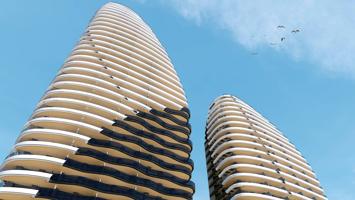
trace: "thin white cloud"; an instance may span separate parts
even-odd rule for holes
[[[194,20],[197,24],[212,23],[222,29],[231,32],[235,41],[247,48],[253,50],[267,46],[278,51],[283,51],[296,59],[305,59],[314,63],[329,72],[335,72],[355,76],[355,1],[341,0],[300,0],[296,1],[274,0],[176,0],[170,0],[169,2],[181,14],[188,19]],[[286,37],[285,41],[280,45],[272,45],[269,43],[280,43],[280,37]],[[284,25],[286,29],[278,29],[277,25]],[[294,29],[300,29],[299,33],[290,33]]]

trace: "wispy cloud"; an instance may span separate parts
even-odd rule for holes
[[[185,17],[192,20],[198,24],[212,23],[222,29],[230,32],[235,40],[246,48],[252,50],[268,46],[277,51],[283,51],[293,58],[308,60],[328,72],[336,72],[342,74],[347,74],[355,77],[355,11],[355,1],[341,0],[300,0],[296,1],[274,0],[249,0],[245,1],[239,0],[170,0],[169,3],[175,8]],[[291,33],[295,29],[300,29],[299,33]],[[285,25],[285,29],[276,27],[280,25]],[[287,38],[282,42],[279,40],[283,37]],[[275,45],[269,43],[281,43]]]

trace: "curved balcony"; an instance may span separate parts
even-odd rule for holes
[[[315,177],[314,173],[313,172],[302,167],[285,159],[273,154],[256,149],[248,147],[233,147],[223,151],[217,155],[213,162],[218,163],[224,158],[230,154],[233,155],[241,154],[242,155],[249,155],[258,157],[270,160],[276,163],[283,164],[281,165],[287,166],[298,171],[311,177]]]
[[[138,117],[132,115],[126,116],[125,115],[105,107],[79,100],[72,99],[66,98],[46,98],[39,103],[36,113],[33,115],[36,116],[38,110],[39,113],[41,109],[53,110],[56,107],[63,107],[63,109],[67,108],[76,110],[89,112],[92,114],[98,115],[102,117],[108,118],[109,120],[118,119],[124,119],[124,121],[130,121],[135,123],[140,126],[152,131],[152,132],[159,133],[166,135],[175,136],[173,137],[178,138],[180,137],[176,136],[176,132],[174,133],[164,129],[154,126],[142,119]],[[185,138],[188,138],[186,134],[189,133],[184,129],[180,128],[179,131],[184,133]],[[43,106],[53,106],[49,108],[44,108]],[[42,114],[45,116],[52,116],[48,115]]]
[[[0,199],[4,199],[19,200],[33,200],[36,196],[39,190],[26,188],[14,187],[0,187]],[[40,198],[40,200],[45,200],[41,198]]]
[[[245,173],[252,173],[262,175],[264,175],[278,179],[281,175],[285,181],[301,187],[308,190],[313,191],[321,195],[322,194],[324,193],[323,189],[317,186],[305,181],[301,179],[290,175],[278,169],[274,170],[274,169],[263,166],[252,164],[233,164],[223,169],[219,175],[218,173],[218,177],[222,178],[226,178],[232,174]]]
[[[51,86],[56,89],[62,89],[73,90],[90,93],[104,97],[114,100],[118,102],[125,102],[128,106],[133,108],[137,108],[137,109],[141,107],[143,109],[148,108],[148,107],[142,104],[132,100],[128,100],[128,98],[113,91],[112,90],[101,87],[91,84],[75,81],[61,81],[57,82],[53,82]]]
[[[144,102],[145,104],[146,105],[154,108],[161,109],[165,108],[165,105],[162,104],[156,101],[155,102],[153,98],[148,98],[142,95],[132,91],[128,90],[121,86],[119,86],[110,82],[111,80],[107,81],[102,79],[96,78],[96,77],[79,74],[63,74],[58,76],[55,80],[55,82],[66,81],[73,81],[88,84],[93,85],[109,90],[113,92],[118,93],[119,96],[128,98],[133,99],[138,102]],[[166,101],[164,102],[169,102],[168,106],[174,106],[177,108],[181,108],[181,106],[170,101]],[[110,77],[110,79],[113,79],[115,77]]]
[[[217,127],[224,123],[226,123],[234,121],[240,121],[249,123],[250,122],[246,119],[248,118],[244,116],[242,112],[240,112],[240,115],[228,115],[224,113],[226,112],[221,112],[218,117],[217,116],[213,122],[211,121],[206,124],[206,129],[210,132],[216,128]]]
[[[144,50],[158,57],[162,57],[163,55],[153,46],[147,42],[142,40],[136,36],[130,33],[124,31],[128,29],[123,30],[124,28],[116,25],[115,27],[112,23],[100,21],[93,22],[95,23],[90,24],[86,30],[92,31],[99,30],[105,30],[105,31],[110,33],[115,36],[121,36],[121,38],[126,38],[126,42],[128,40],[132,45],[137,44],[139,44],[140,49]],[[145,47],[140,47],[143,46]]]
[[[246,128],[251,127],[251,124],[247,122],[243,121],[239,120],[241,121],[232,121],[224,122],[213,128],[209,129],[206,130],[206,134],[208,138],[210,138],[214,136],[218,131],[226,127],[231,127]]]
[[[135,71],[145,76],[148,76],[160,81],[165,84],[172,89],[181,92],[183,95],[184,93],[182,89],[181,86],[176,79],[172,78],[167,75],[162,75],[162,73],[150,66],[148,66],[141,62],[138,62],[138,60],[132,58],[127,55],[120,52],[118,52],[113,56],[101,52],[99,56],[95,56],[96,58],[100,58],[100,59],[121,65],[127,68]],[[90,31],[95,29],[102,30],[109,32],[110,32],[114,31],[112,27],[110,27],[110,23],[100,22],[94,22],[96,23],[92,25],[87,29]],[[68,58],[68,61],[73,60],[74,60],[79,57],[78,56],[72,55]],[[93,44],[94,44],[95,40],[91,39]],[[136,64],[142,65],[142,67],[141,67]]]
[[[123,199],[128,197],[134,199],[144,199],[157,200],[162,198],[151,196],[146,193],[135,191],[134,189],[103,183],[97,181],[82,177],[62,174],[54,174],[43,172],[39,172],[28,170],[8,170],[0,172],[0,178],[5,181],[15,183],[21,184],[25,186],[29,187],[34,185],[46,188],[52,188],[56,185],[58,189],[72,193],[86,194],[90,193],[95,197],[95,190],[109,195],[101,195],[104,196],[111,196],[111,199],[123,197]],[[71,185],[71,188],[67,187],[67,185]]]
[[[90,137],[84,136],[84,135],[72,132],[53,129],[39,128],[33,128],[25,130],[24,130],[18,138],[17,141],[18,142],[33,140],[37,140],[44,141],[53,142],[70,145],[75,144],[83,145],[87,143],[90,139]]]
[[[137,175],[130,175],[119,171],[112,168],[92,165],[87,164],[71,160],[70,159],[70,162],[66,162],[65,166],[74,169],[87,173],[92,174],[96,174],[105,175],[105,177],[101,177],[102,182],[107,182],[113,184],[117,182],[117,185],[131,184],[141,186],[142,188],[141,190],[155,196],[160,196],[164,198],[172,198],[181,199],[179,198],[187,199],[191,199],[192,195],[192,192],[187,192],[183,190],[171,188],[165,186],[159,183],[157,183],[148,179],[137,177]],[[121,181],[115,181],[111,179],[116,179]],[[125,186],[128,187],[130,186]]]
[[[256,193],[242,192],[244,193],[239,193],[235,195],[230,199],[232,200],[283,200],[283,198],[279,198],[272,196]]]
[[[192,166],[193,166],[193,163],[191,159],[189,159],[189,154],[180,155],[179,152],[162,148],[157,147],[146,142],[140,138],[126,135],[115,132],[106,128],[102,128],[104,129],[101,132],[102,134],[114,139],[118,141],[122,141],[132,143],[137,145],[146,150],[155,154],[156,154],[169,157],[179,162],[186,163]]]
[[[165,51],[161,48],[160,44],[156,39],[156,38],[144,36],[140,30],[135,27],[131,26],[128,28],[129,23],[124,24],[119,21],[115,19],[112,19],[112,17],[116,16],[116,17],[120,14],[116,12],[118,11],[116,10],[110,9],[106,9],[104,8],[97,12],[97,13],[94,19],[90,24],[90,25],[94,25],[96,21],[97,22],[100,21],[108,23],[110,23],[110,28],[111,26],[114,30],[124,32],[125,34],[124,36],[139,42],[140,44],[144,44],[157,53],[162,56],[167,60],[168,58]],[[121,18],[121,20],[126,20],[127,23],[129,20],[126,16],[125,18]],[[110,17],[106,16],[111,16],[111,19]]]
[[[252,126],[258,126],[267,130],[270,132],[274,132],[280,134],[280,130],[279,132],[276,128],[270,126],[270,124],[268,123],[263,122],[261,119],[256,117],[247,115],[247,113],[239,112],[240,111],[233,112],[229,111],[225,111],[221,116],[217,117],[213,123],[208,123],[206,127],[210,130],[215,129],[213,128],[223,123],[240,122],[244,122],[249,124]]]
[[[39,188],[39,190],[36,196],[36,199],[43,199],[41,198],[48,199],[54,199],[56,198],[66,200],[107,200],[104,198],[102,198],[98,196],[100,194],[96,193],[95,196],[89,196],[80,194],[76,192],[72,193],[64,192],[60,190],[56,189],[46,188]]]
[[[171,170],[176,171],[176,175],[184,178],[189,180],[192,168],[187,168],[181,165],[177,165],[168,163],[154,156],[138,151],[133,150],[120,144],[107,141],[90,140],[88,144],[100,147],[106,148],[105,152],[107,153],[110,152],[110,154],[118,158],[139,159],[147,161],[145,163],[152,168],[165,169],[166,172],[170,172]],[[58,158],[64,158],[76,155],[76,154],[81,155],[80,152],[84,152],[83,151],[88,148],[79,148],[68,145],[61,144],[52,142],[38,141],[23,141],[25,142],[20,142],[15,145],[16,151],[29,152],[32,154],[43,155],[47,155]],[[103,157],[106,155],[101,153]]]
[[[58,143],[41,141],[24,141],[15,144],[14,149],[16,149],[16,151],[31,152],[32,154],[45,155],[49,155],[58,158],[64,158],[75,153],[78,149],[78,148],[68,145],[66,145]]]
[[[214,136],[210,137],[207,136],[207,139],[208,145],[214,145],[212,144],[216,142],[215,141],[229,133],[244,133],[252,135],[255,135],[261,138],[265,138],[266,140],[271,141],[277,144],[280,148],[284,148],[289,151],[293,152],[295,154],[299,155],[299,152],[296,150],[292,148],[284,142],[282,142],[267,134],[259,131],[253,130],[252,127],[245,128],[243,127],[227,127],[220,129],[216,134],[215,132]],[[299,157],[301,156],[296,156]]]
[[[276,197],[279,198],[284,199],[290,194],[285,190],[281,189],[271,186],[263,184],[255,183],[244,182],[240,182],[232,185],[225,191],[228,193],[233,193],[233,190],[237,189],[242,191],[249,192],[257,193],[262,194],[267,194],[270,196]]]
[[[178,185],[183,185],[184,187],[188,187],[192,189],[194,188],[194,184],[190,181],[190,177],[185,174],[177,172],[166,170],[162,168],[157,169],[149,164],[149,162],[142,160],[135,161],[135,159],[129,158],[115,157],[101,152],[93,149],[82,148],[75,154],[81,157],[84,156],[92,158],[99,160],[106,165],[110,164],[111,167],[120,170],[130,171],[132,173],[138,173],[126,168],[119,167],[122,166],[129,167],[138,171],[148,176],[155,177],[163,180],[167,180]],[[94,163],[94,161],[90,161],[90,163]],[[89,162],[89,158],[88,159]]]
[[[54,174],[51,178],[51,182],[57,184],[70,185],[74,185],[86,188],[90,190],[93,190],[108,194],[115,195],[114,199],[115,198],[121,198],[118,196],[123,196],[128,197],[134,199],[155,200],[163,200],[163,198],[159,197],[150,196],[150,195],[144,192],[138,192],[137,190],[125,187],[121,187],[119,186],[102,183],[98,181],[91,180],[83,177],[77,176],[73,176],[62,174]]]
[[[224,150],[213,158],[213,163],[217,164],[217,165],[223,161],[224,159],[229,157],[230,156],[239,155],[243,155],[257,157],[267,159],[269,159],[265,157],[259,155],[263,155],[264,152],[262,151],[251,148],[239,147],[235,147]]]
[[[263,132],[268,134],[272,136],[276,139],[281,141],[287,145],[291,147],[289,148],[294,148],[294,145],[290,143],[289,142],[282,134],[277,131],[276,133],[274,130],[266,129],[262,127],[256,125],[256,126],[252,124],[249,121],[249,128],[250,126],[253,130]],[[211,137],[210,135],[209,137]]]
[[[79,100],[84,101],[108,108],[109,109],[114,110],[126,115],[129,114],[134,114],[135,112],[134,108],[128,106],[120,102],[112,100],[112,99],[97,95],[96,94],[83,91],[74,90],[68,89],[56,89],[54,90],[48,91],[43,97],[43,99],[52,98],[67,98]]]
[[[121,153],[128,155],[137,159],[144,160],[153,163],[162,168],[169,170],[177,171],[181,172],[186,173],[183,177],[191,173],[192,167],[180,163],[178,164],[173,164],[161,159],[154,155],[135,150],[128,147],[119,143],[109,141],[101,140],[96,140],[92,139],[87,143],[93,146],[98,147],[107,148],[106,150],[107,152],[111,150],[112,149],[120,152]],[[121,155],[119,156],[118,155],[117,153],[117,157],[123,157],[125,157]],[[114,156],[114,153],[110,153],[113,154]]]
[[[138,117],[141,117],[154,122],[164,128],[166,128],[173,131],[179,131],[189,135],[191,132],[191,127],[189,123],[187,123],[176,125],[171,124],[150,113],[142,111],[137,111],[137,113],[136,113]]]
[[[209,121],[210,121],[214,118],[216,118],[216,115],[222,111],[222,110],[226,112],[227,111],[235,111],[243,114],[244,115],[248,114],[250,116],[256,119],[259,119],[261,123],[262,122],[269,125],[276,130],[278,130],[272,124],[261,115],[258,113],[252,108],[240,102],[234,102],[234,100],[224,100],[224,101],[217,103],[218,106],[215,107],[209,112],[210,116]]]
[[[110,126],[115,122],[113,121],[105,118],[85,111],[82,111],[74,109],[59,107],[46,107],[44,108],[40,108],[35,111],[31,117],[35,119],[36,118],[44,117],[46,118],[53,117],[72,120],[80,122],[83,122],[90,125],[98,127],[103,126]]]
[[[130,51],[130,52],[134,52],[134,55],[140,55],[142,59],[142,61],[144,61],[148,64],[150,64],[162,66],[168,66],[167,69],[173,73],[176,73],[173,69],[171,62],[169,60],[165,60],[162,56],[157,54],[146,47],[130,39],[119,35],[115,35],[111,33],[107,33],[110,35],[105,36],[102,34],[100,34],[100,31],[94,30],[87,30],[86,34],[84,37],[91,35],[89,36],[94,39],[99,39],[92,36],[103,36],[102,41],[106,41],[108,43],[106,44],[111,44],[116,46],[120,48],[124,48]],[[97,40],[94,41],[97,42]],[[137,48],[140,47],[142,48]],[[112,48],[115,49],[117,48]]]
[[[84,57],[80,57],[80,59],[71,60],[65,63],[63,67],[65,67],[61,71],[62,73],[69,72],[79,72],[74,68],[81,68],[82,70],[80,72],[84,73],[84,69],[89,69],[99,71],[126,81],[136,85],[144,88],[148,88],[155,92],[165,96],[169,95],[169,96],[165,98],[170,98],[170,95],[175,96],[180,99],[184,100],[186,103],[186,99],[183,98],[183,94],[179,93],[151,78],[140,74],[132,70],[126,68],[113,62],[100,60],[96,57],[92,56],[88,56]],[[95,47],[97,45],[90,45]],[[90,71],[85,72],[89,73]]]
[[[85,155],[89,157],[98,158],[101,160],[106,161],[106,159],[116,164],[112,170],[117,168],[118,171],[123,171],[129,174],[134,174],[135,177],[138,171],[144,174],[139,176],[148,179],[154,180],[158,183],[164,183],[164,185],[174,188],[182,187],[183,190],[192,193],[194,190],[194,185],[192,182],[181,179],[177,176],[162,171],[158,171],[152,168],[146,166],[136,161],[129,159],[119,158],[115,158],[116,162],[113,162],[114,156],[106,157],[107,155],[98,151],[87,149],[79,149],[76,155]],[[2,170],[6,170],[17,169],[17,168],[29,170],[36,171],[50,170],[52,172],[59,173],[63,172],[67,174],[78,175],[78,173],[73,171],[69,171],[62,167],[62,166],[76,170],[84,170],[87,168],[81,169],[76,166],[77,158],[74,156],[70,156],[74,159],[65,158],[65,160],[53,157],[41,155],[27,154],[31,152],[25,154],[18,152],[19,154],[8,157],[5,161],[2,167]],[[87,165],[94,166],[93,164],[87,164],[88,163],[93,163],[87,159],[85,159]],[[127,170],[127,166],[135,170]],[[93,171],[92,173],[99,173],[102,171],[98,170],[97,172]],[[88,174],[84,176],[90,177],[93,176]],[[97,167],[102,168],[102,165]],[[122,166],[118,168],[118,166]]]
[[[300,161],[291,156],[272,147],[268,146],[267,146],[261,141],[254,140],[252,141],[242,140],[232,139],[228,141],[225,141],[218,146],[214,149],[211,155],[211,157],[213,157],[217,154],[229,148],[236,147],[247,147],[256,149],[262,151],[267,154],[271,157],[286,165],[291,165],[297,168],[301,171],[306,171],[312,175],[313,173],[309,165],[303,161]]]
[[[173,135],[168,135],[165,133],[159,133],[159,137],[158,134],[154,134],[147,131],[141,130],[134,127],[123,121],[116,120],[112,125],[113,126],[120,131],[125,131],[125,132],[152,140],[163,146],[167,148],[171,148],[184,151],[186,153],[190,153],[192,149],[192,144],[190,140],[188,139],[184,139],[176,137]]]
[[[48,98],[44,99],[38,104],[37,109],[38,110],[42,108],[49,107],[57,107],[71,109],[81,111],[88,112],[95,115],[103,117],[110,120],[119,119],[123,120],[123,119],[127,117],[123,114],[114,110],[92,103],[80,100],[79,100],[68,98],[54,97],[56,98]]]
[[[128,33],[148,42],[151,42],[155,49],[159,49],[164,55],[164,50],[163,52],[161,48],[160,50],[160,46],[159,42],[152,37],[146,37],[147,35],[152,36],[152,33],[148,31],[144,28],[142,28],[131,20],[127,17],[122,17],[122,14],[117,12],[116,10],[112,10],[111,8],[106,8],[99,11],[98,11],[95,17],[95,21],[99,21],[108,22],[112,24],[114,26],[118,26],[123,28],[121,29],[130,30],[124,32]]]
[[[92,138],[98,138],[103,139],[107,138],[100,134],[99,134],[102,130],[102,129],[92,125],[82,122],[74,120],[60,118],[54,117],[37,117],[39,118],[32,119],[27,122],[24,128],[24,130],[28,130],[34,128],[42,128],[53,129],[70,132],[79,133],[85,136]]]
[[[138,144],[145,148],[145,143],[142,139],[138,139],[138,137],[117,133],[103,129],[84,123],[76,121],[59,118],[45,117],[40,117],[42,118],[37,118],[29,121],[25,127],[28,127],[24,130],[30,129],[31,126],[38,127],[45,127],[51,129],[55,129],[72,132],[76,133],[78,132],[86,136],[91,138],[104,139],[109,139],[111,138],[130,142]],[[167,146],[173,146],[174,149],[181,150],[180,147],[173,144],[168,143]],[[156,148],[155,152],[161,152],[162,150],[160,148]],[[164,140],[160,142],[166,143]],[[190,154],[182,154],[187,156]],[[171,155],[170,153],[166,155]],[[155,144],[152,145],[156,146]]]
[[[224,180],[222,184],[226,187],[228,187],[234,183],[239,182],[244,182],[255,183],[264,184],[277,188],[282,188],[287,191],[301,194],[306,197],[310,198],[321,199],[325,199],[325,197],[305,188],[301,187],[290,182],[286,182],[284,178],[275,178],[267,176],[262,174],[248,173],[244,173],[240,172],[240,173],[233,174],[229,176]]]
[[[122,24],[121,27],[116,28],[113,30],[120,31],[130,36],[129,38],[136,37],[132,39],[139,42],[140,44],[144,44],[149,47],[156,52],[167,59],[168,59],[168,56],[167,56],[165,51],[160,45],[157,40],[152,39],[152,37],[147,37],[147,36],[142,34],[138,34],[137,30],[132,29],[130,30],[127,28],[122,27]],[[118,15],[117,11],[113,12],[106,8],[104,8],[99,11],[98,12],[96,16],[98,16],[99,18],[100,13],[105,12],[110,12],[111,17],[112,16],[115,15],[117,16]],[[127,17],[121,17],[121,19],[127,20]]]
[[[170,121],[175,123],[179,125],[191,127],[189,125],[188,119],[184,118],[182,119],[179,117],[174,116],[174,115],[169,113],[164,110],[162,111],[156,109],[152,109],[148,111],[150,112],[150,113],[157,116],[162,117],[164,119],[168,119]]]
[[[168,135],[176,140],[181,141],[188,140],[190,132],[190,131],[187,130],[178,126],[169,126],[170,127],[169,128],[174,130],[168,130],[168,128],[160,128],[156,126],[149,123],[140,117],[132,115],[131,115],[124,117],[124,121],[129,122],[133,122],[142,126],[148,130],[155,133],[159,134],[163,134]],[[163,125],[168,126],[165,122],[160,124]],[[181,142],[184,143],[186,142]]]
[[[127,8],[120,8],[113,6],[108,6],[101,9],[97,12],[99,13],[108,11],[107,12],[107,16],[113,17],[110,19],[117,21],[121,20],[127,23],[121,23],[121,25],[126,25],[128,24],[132,26],[126,26],[127,28],[131,28],[133,31],[138,29],[141,31],[143,39],[147,39],[153,42],[157,45],[157,47],[165,57],[165,58],[169,60],[169,58],[166,53],[164,49],[156,37],[151,29],[144,23],[143,22],[140,17],[131,10]],[[148,35],[150,37],[145,37]],[[132,28],[136,28],[137,29],[132,29]],[[135,17],[132,16],[134,15]]]
[[[143,142],[139,140],[135,137],[128,137],[120,135],[117,138],[117,133],[109,133],[110,134],[116,134],[108,140],[102,140],[93,138],[87,142],[89,144],[97,149],[98,147],[105,148],[101,151],[108,151],[107,148],[110,150],[112,149],[120,151],[121,153],[130,154],[135,154],[133,153],[128,153],[132,150],[136,151],[139,150],[139,154],[144,153],[142,154],[148,155],[144,157],[147,158],[152,156],[157,159],[163,160],[170,165],[183,166],[188,169],[193,169],[193,163],[191,159],[180,156],[173,151],[164,149],[158,148],[143,141]],[[112,138],[115,139],[116,140],[112,140]]]
[[[106,24],[101,23],[101,24],[94,25],[89,27],[85,35],[83,36],[82,37],[80,42],[87,41],[89,45],[90,44],[97,45],[95,44],[99,44],[102,40],[111,42],[113,44],[118,44],[123,46],[121,47],[128,47],[136,52],[140,52],[140,54],[144,54],[147,55],[147,51],[143,51],[146,50],[147,46],[143,46],[140,44],[136,43],[136,41],[133,41],[129,38],[122,36],[123,35],[118,32],[120,31],[115,31]],[[136,47],[142,47],[142,50],[137,51]],[[150,58],[154,58],[156,59],[157,57],[153,55],[150,55]],[[178,90],[183,93],[184,95],[183,91]],[[177,75],[175,77],[178,79]]]
[[[216,165],[216,170],[222,170],[231,165],[239,163],[247,164],[251,164],[255,165],[264,166],[274,170],[278,173],[288,174],[286,175],[291,176],[292,176],[299,179],[305,180],[310,183],[316,186],[319,186],[319,181],[314,178],[304,174],[300,172],[282,164],[275,162],[274,161],[251,155],[252,156],[244,155],[237,155],[231,154],[233,155],[228,155],[227,157],[220,161],[220,163]]]
[[[181,84],[179,83],[179,79],[176,74],[172,73],[168,70],[155,65],[156,66],[149,65],[146,63],[141,61],[142,57],[140,58],[136,55],[128,51],[123,50],[125,49],[120,49],[120,51],[116,51],[113,49],[108,49],[107,47],[105,51],[104,49],[104,54],[108,56],[112,56],[125,60],[129,60],[133,64],[139,66],[144,69],[145,69],[151,73],[165,79],[172,84],[173,84],[177,87],[181,88]],[[108,24],[107,23],[100,21],[102,22],[96,22],[97,25],[101,26],[105,26]],[[74,50],[72,56],[80,47],[80,42],[79,45]],[[87,34],[88,37],[92,39],[91,34],[90,30]],[[141,73],[145,75],[147,74],[145,73]]]
[[[59,173],[60,171],[61,173],[62,167],[61,167],[65,162],[65,160],[51,156],[44,155],[40,155],[32,154],[31,152],[19,151],[18,150],[17,154],[11,155],[6,159],[5,160],[1,168],[1,170],[23,169],[26,169],[34,171],[44,171],[41,169],[50,169],[50,171]]]
[[[173,70],[172,65],[167,62],[162,61],[158,59],[157,58],[156,56],[147,54],[147,53],[133,46],[127,42],[123,39],[119,40],[112,40],[109,42],[104,43],[104,46],[110,47],[112,49],[121,51],[132,56],[140,61],[152,66],[157,66],[161,70],[165,72],[171,74],[169,75],[174,76],[178,79],[176,72]],[[89,30],[86,34],[86,36],[93,36],[91,32]],[[95,40],[95,44],[99,44]],[[164,67],[164,66],[168,66],[169,67]]]
[[[49,183],[50,177],[51,179],[52,174],[44,172],[33,171],[27,170],[6,170],[0,172],[0,179],[4,181],[4,182],[8,182],[17,183],[28,186],[36,185],[40,185],[46,187],[50,187],[53,185]]]
[[[43,169],[50,169],[56,171],[57,173],[61,172],[68,173],[74,175],[78,175],[78,173],[65,170],[60,166],[63,165],[69,168],[85,172],[86,173],[91,173],[84,176],[90,177],[94,174],[99,174],[106,175],[107,178],[101,177],[102,182],[109,183],[114,183],[113,178],[120,180],[120,183],[116,183],[119,185],[135,184],[147,188],[152,188],[153,191],[149,190],[149,193],[152,194],[158,195],[155,191],[163,193],[167,195],[174,195],[188,198],[192,193],[185,192],[182,190],[178,190],[167,188],[148,179],[144,179],[140,178],[135,175],[129,175],[115,170],[110,168],[81,163],[70,159],[66,161],[45,156],[29,155],[19,155],[7,160],[6,165],[6,169],[12,166],[16,166],[16,162],[23,161],[21,168],[28,170],[30,169],[28,167],[32,168]],[[19,176],[28,172],[35,174],[39,174],[38,173],[31,171],[18,170],[17,173],[21,172]],[[4,170],[9,174],[13,174],[12,171],[14,170]],[[14,180],[7,178],[6,180],[14,182]],[[33,161],[37,160],[37,162]]]
[[[179,101],[176,103],[172,100],[161,96],[154,93],[155,88],[144,88],[138,87],[135,83],[131,83],[127,81],[117,78],[111,74],[105,75],[101,68],[100,72],[89,68],[75,66],[73,62],[71,65],[67,64],[64,70],[68,75],[70,71],[76,74],[91,75],[87,79],[95,77],[99,78],[103,78],[107,80],[106,82],[111,82],[115,85],[119,84],[122,88],[126,87],[128,88],[130,87],[132,91],[138,92],[142,94],[151,94],[153,98],[155,97],[160,102],[164,101],[167,106],[179,107],[187,105],[185,101]],[[94,44],[95,48],[90,45],[86,45],[80,49],[74,51],[72,55],[73,59],[69,60],[69,62],[78,61],[76,62],[83,61],[87,61],[98,60],[95,62],[100,62],[101,58],[97,58],[98,56],[101,57],[106,54],[103,52],[98,50],[99,48]],[[66,68],[74,68],[70,70]],[[176,105],[180,103],[182,105]],[[77,69],[75,71],[73,69]],[[129,76],[129,74],[126,75]],[[100,81],[103,82],[105,81]]]
[[[217,132],[214,136],[209,138],[210,137],[206,136],[206,141],[208,145],[212,145],[220,138],[227,134],[232,133],[246,133],[248,134],[253,133],[253,130],[249,129],[250,128],[236,127],[225,127]]]
[[[91,66],[81,66],[81,64],[78,64],[79,61],[67,66],[61,71],[66,75],[72,75],[76,74],[89,76],[91,77],[95,77],[120,86],[121,88],[125,88],[130,91],[134,91],[140,94],[145,94],[147,95],[156,101],[167,106],[176,106],[177,103],[180,106],[186,106],[186,101],[180,99],[167,93],[162,91],[162,89],[153,86],[149,86],[145,83],[140,83],[137,79],[126,74],[122,75],[120,72],[112,73],[111,71],[100,66],[95,67]],[[67,80],[69,80],[70,76],[67,76]],[[125,80],[122,79],[122,76],[124,76]],[[89,48],[87,45],[85,48]],[[97,45],[94,46],[97,47]]]
[[[219,112],[220,114],[216,116],[213,120],[214,121],[210,121],[207,125],[208,128],[211,127],[211,124],[219,123],[221,121],[233,120],[237,120],[238,119],[251,124],[259,124],[268,128],[270,130],[268,131],[279,133],[279,131],[269,123],[267,122],[268,123],[263,122],[260,118],[250,115],[247,113],[241,111],[229,110],[225,110],[227,111]],[[275,139],[279,140],[281,139],[277,138]]]
[[[134,100],[118,94],[118,93],[95,85],[74,81],[59,81],[61,82],[56,82],[52,84],[52,88],[71,90],[75,90],[83,92],[92,93],[96,95],[99,95],[120,102],[122,102],[128,106],[137,110],[149,110],[150,108],[145,105]],[[156,110],[164,110],[159,112],[163,112],[167,114],[172,114],[170,113],[166,113],[165,108],[159,108]],[[187,122],[187,118],[184,118],[179,116],[180,120],[182,118],[186,120],[185,122]]]
[[[122,145],[119,143],[104,140],[90,139],[85,138],[82,142],[77,137],[76,143],[83,147],[80,148],[84,150],[84,146],[99,149],[96,147],[105,148],[100,151],[108,153],[111,149],[119,151],[121,154],[113,153],[109,154],[113,155],[117,154],[118,157],[128,157],[123,155],[122,153],[129,156],[134,159],[142,159],[147,161],[149,166],[156,168],[149,163],[153,163],[161,168],[168,169],[165,171],[170,172],[169,170],[176,171],[177,176],[189,178],[190,173],[193,168],[193,164],[191,160],[182,158],[178,161],[171,159],[168,155],[164,155],[165,152],[159,152],[162,156],[157,155],[152,152],[148,151],[145,153],[140,151],[136,151],[130,148],[126,145]],[[53,156],[64,158],[65,156],[72,155],[75,150],[75,155],[77,150],[77,149],[67,145],[57,144],[52,142],[38,141],[28,141],[24,142],[20,142],[18,148],[15,148],[20,151],[29,152],[42,155],[46,155],[44,151],[51,149],[61,148],[55,152],[60,153],[60,154],[50,154]],[[62,134],[59,132],[63,138],[68,137],[72,137],[71,133]],[[73,140],[68,140],[68,145],[73,145]],[[45,138],[48,141],[54,141],[51,137],[49,139]],[[42,134],[46,131],[39,129],[40,130]],[[38,130],[33,132],[38,134]],[[65,139],[61,139],[59,142],[63,141]],[[53,133],[57,133],[56,131],[52,131]]]
[[[135,24],[145,30],[146,32],[152,34],[150,35],[154,40],[158,41],[158,40],[151,29],[147,24],[145,24],[141,17],[132,10],[126,6],[114,3],[107,3],[100,11],[102,10],[109,9],[113,11],[115,11],[116,14],[120,14],[123,19],[128,20],[128,19],[134,24]],[[160,42],[159,45],[160,46],[161,46]]]

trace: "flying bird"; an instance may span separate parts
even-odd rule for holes
[[[295,33],[300,32],[300,30],[299,29],[295,29],[290,32]]]
[[[284,28],[286,27],[282,25],[278,25],[280,26],[277,26],[277,28]]]
[[[287,38],[283,37],[281,38],[281,42],[285,40]]]

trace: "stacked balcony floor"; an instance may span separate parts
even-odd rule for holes
[[[0,199],[76,199],[80,200],[129,199],[175,199],[180,200],[191,199],[195,188],[191,178],[193,163],[189,156],[193,146],[189,138],[191,130],[189,123],[190,114],[182,86],[166,52],[152,31],[137,14],[126,7],[115,3],[108,3],[98,10],[84,33],[41,99],[32,115],[26,124],[13,149],[2,165],[0,177],[4,184],[0,189]]]

